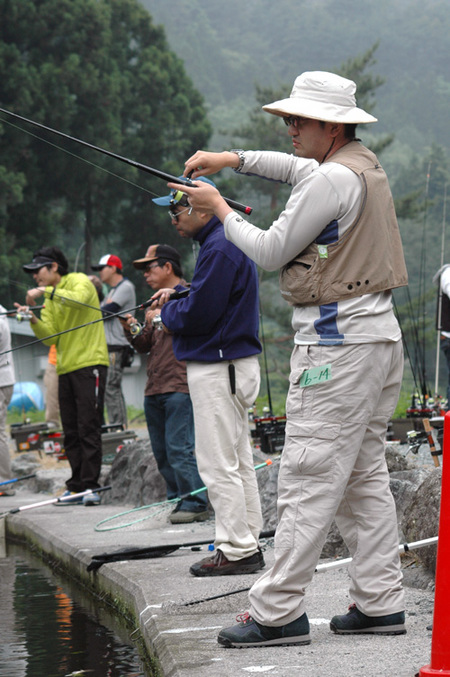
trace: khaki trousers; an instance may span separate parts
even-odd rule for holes
[[[9,386],[0,387],[0,481],[5,481],[12,478],[11,465],[11,460],[9,446],[9,436],[6,429],[7,408],[12,398],[14,387],[13,385]]]
[[[187,362],[187,377],[194,414],[196,453],[198,470],[208,492],[209,499],[214,510],[216,527],[215,544],[231,562],[252,555],[258,550],[258,540],[262,525],[262,516],[257,482],[249,436],[248,409],[253,405],[259,391],[260,377],[258,357],[252,356],[232,361],[236,377],[236,395],[231,394],[229,371],[229,362],[213,363]]]
[[[312,578],[331,524],[334,518],[354,560],[349,567],[351,597],[361,611],[372,617],[403,611],[404,603],[398,546],[398,532],[395,505],[390,491],[384,443],[387,424],[395,409],[402,379],[403,355],[401,343],[387,342],[346,346],[296,346],[292,354],[290,386],[287,402],[286,440],[279,473],[278,520],[275,543],[275,565],[255,583],[250,592],[251,614],[261,624],[277,626],[291,622],[305,612],[305,591]],[[311,381],[315,366],[324,369],[329,364],[331,379],[304,387],[299,384]]]
[[[53,423],[58,427],[60,424],[59,400],[58,393],[58,376],[55,365],[49,362],[47,365],[43,380],[45,388],[45,401],[46,405],[45,416],[46,423]]]

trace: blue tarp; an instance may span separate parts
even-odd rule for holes
[[[10,403],[8,409],[16,408],[27,411],[31,409],[44,410],[44,399],[41,390],[37,384],[33,382],[17,382],[14,386],[13,395]]]

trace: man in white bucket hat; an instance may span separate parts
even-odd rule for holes
[[[305,591],[312,578],[330,527],[334,518],[354,560],[349,568],[352,605],[347,614],[333,617],[330,628],[337,634],[404,634],[405,628],[404,599],[398,549],[397,518],[384,453],[385,431],[397,403],[402,377],[403,359],[400,329],[392,310],[391,290],[408,282],[397,222],[387,178],[374,154],[355,139],[355,125],[376,122],[376,118],[356,106],[354,82],[329,72],[305,72],[296,79],[290,97],[264,106],[263,110],[283,118],[293,145],[293,155],[264,151],[196,152],[185,164],[194,179],[230,166],[238,172],[290,184],[293,189],[283,211],[268,229],[259,229],[232,210],[213,187],[204,185],[184,189],[193,208],[213,213],[224,223],[226,236],[265,270],[280,269],[281,295],[292,305],[295,337],[286,410],[286,439],[280,467],[274,567],[258,579],[249,593],[250,611],[237,619],[238,624],[220,631],[218,642],[227,647],[263,646],[310,643],[309,624],[305,609]]]

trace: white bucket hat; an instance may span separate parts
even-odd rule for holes
[[[305,72],[297,77],[289,98],[285,99],[263,106],[264,111],[283,117],[292,115],[329,122],[355,124],[372,123],[378,121],[375,117],[357,107],[355,97],[356,85],[353,81],[332,73],[317,71]]]

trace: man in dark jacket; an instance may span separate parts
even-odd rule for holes
[[[194,239],[200,246],[189,295],[182,299],[170,301],[170,289],[157,293],[162,305],[161,316],[164,325],[173,335],[174,353],[179,360],[186,360],[189,389],[194,409],[197,463],[215,513],[216,523],[216,554],[193,565],[189,570],[195,576],[210,576],[252,573],[264,567],[264,559],[257,543],[263,521],[248,428],[248,408],[252,406],[259,391],[260,375],[258,356],[261,350],[258,334],[258,284],[256,266],[237,248],[225,239],[222,222],[208,214],[193,211],[187,203],[185,194],[176,190],[168,196],[154,200],[158,205],[168,207],[173,223],[181,236]]]

